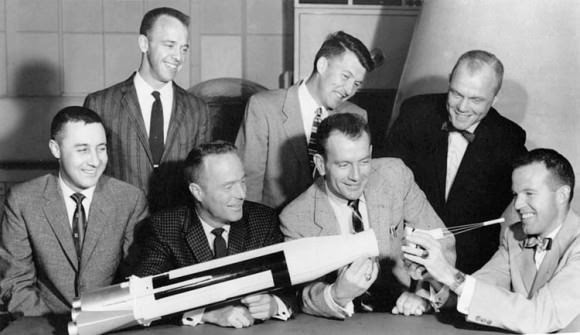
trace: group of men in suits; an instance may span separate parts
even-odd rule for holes
[[[567,159],[550,150],[534,150],[511,166],[516,157],[525,153],[525,131],[492,108],[501,87],[504,66],[493,54],[475,49],[462,55],[451,72],[448,94],[414,97],[405,102],[381,154],[389,158],[372,159],[371,138],[365,111],[348,102],[374,67],[369,51],[359,40],[343,32],[331,33],[316,55],[312,75],[289,89],[259,93],[250,99],[236,142],[240,149],[227,142],[209,142],[208,106],[173,83],[188,49],[189,16],[170,8],[156,8],[144,15],[138,41],[142,56],[140,69],[126,81],[87,96],[84,107],[67,107],[53,118],[49,148],[59,163],[59,174],[50,174],[14,187],[7,197],[0,239],[0,254],[9,262],[0,280],[0,295],[10,311],[30,315],[69,312],[72,298],[85,291],[104,286],[129,273],[146,276],[291,239],[313,236],[354,233],[374,228],[380,245],[379,259],[361,258],[339,271],[297,289],[299,293],[257,294],[242,298],[241,303],[191,311],[183,315],[183,324],[211,323],[228,327],[246,327],[266,318],[289,319],[298,304],[306,313],[333,318],[345,318],[357,311],[384,311],[417,316],[447,300],[450,291],[458,295],[458,310],[475,322],[521,331],[551,331],[564,328],[578,315],[580,295],[571,284],[578,271],[580,221],[569,207],[574,187],[574,174]],[[498,230],[488,229],[437,241],[422,232],[405,235],[405,226],[425,230],[444,228],[495,218],[509,205],[513,191],[520,222],[506,229],[497,252]],[[411,289],[413,277],[431,285],[430,293],[421,296]],[[530,236],[552,239],[547,246],[532,248]],[[515,310],[521,315],[542,315],[541,319],[510,318],[508,311]],[[497,301],[506,302],[500,310]]]

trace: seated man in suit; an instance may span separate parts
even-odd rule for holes
[[[492,106],[496,102],[503,78],[503,65],[495,55],[482,50],[472,50],[462,55],[451,72],[448,93],[424,95],[409,98],[403,102],[398,119],[394,124],[382,155],[401,158],[412,170],[418,184],[441,219],[449,227],[485,221],[499,217],[511,200],[510,181],[511,163],[515,157],[525,152],[525,132],[515,123],[501,116]],[[471,273],[485,264],[498,247],[500,226],[496,225],[462,234],[456,237],[457,266],[462,272]]]
[[[276,212],[271,208],[245,200],[246,196],[245,174],[234,145],[222,140],[197,146],[189,154],[185,163],[185,176],[194,201],[189,205],[159,212],[151,217],[143,243],[142,258],[136,272],[136,276],[148,276],[221,257],[278,243],[283,241]],[[213,323],[220,326],[240,328],[251,326],[255,320],[265,320],[273,317],[284,320],[288,319],[292,313],[290,307],[278,297],[270,294],[259,294],[242,298],[241,303],[213,309],[200,309],[186,314],[182,322],[193,326],[201,322]]]
[[[366,111],[347,101],[353,96],[361,85],[367,72],[373,71],[374,63],[368,50],[360,40],[346,33],[340,31],[328,36],[315,56],[313,71],[308,78],[287,89],[260,92],[250,98],[237,138],[236,143],[239,148],[247,175],[248,199],[265,204],[279,210],[309,187],[313,181],[314,164],[313,159],[316,143],[316,130],[321,121],[329,115],[347,112],[363,115],[366,119]]]
[[[9,311],[30,316],[66,313],[70,311],[73,298],[84,292],[112,284],[117,275],[120,280],[129,274],[129,248],[133,242],[135,226],[147,216],[146,198],[141,190],[124,182],[102,175],[107,163],[107,141],[103,124],[97,113],[82,107],[67,107],[57,113],[51,124],[50,150],[59,163],[58,173],[45,175],[12,187],[6,199],[0,241],[0,254],[5,255],[8,265],[0,274],[0,291]]]
[[[577,282],[580,277],[580,219],[570,207],[575,183],[574,171],[568,160],[556,151],[548,149],[535,149],[515,161],[512,176],[512,188],[514,195],[514,206],[521,220],[504,231],[499,248],[489,262],[471,276],[458,271],[442,257],[438,241],[423,233],[413,233],[407,236],[407,240],[423,248],[403,246],[406,258],[425,267],[434,279],[444,284],[458,296],[457,310],[466,315],[469,321],[526,333],[549,333],[561,330],[580,331],[580,323],[570,327],[572,320],[580,317],[580,287]]]
[[[321,177],[301,195],[284,208],[280,216],[282,232],[288,240],[306,237],[354,233],[366,229],[373,228],[379,241],[380,257],[380,270],[371,259],[360,259],[340,271],[334,278],[326,277],[305,286],[301,293],[303,311],[310,314],[336,318],[344,318],[353,314],[353,300],[362,295],[354,304],[362,310],[391,311],[409,314],[420,313],[425,310],[425,305],[412,300],[406,291],[410,283],[410,279],[403,265],[401,251],[401,242],[405,225],[425,229],[440,228],[444,226],[413,179],[411,171],[398,159],[388,158],[371,160],[370,127],[360,115],[345,113],[330,116],[322,122],[318,130],[319,138],[319,151],[315,156],[315,163]],[[446,239],[445,254],[452,265],[455,260],[454,239]]]

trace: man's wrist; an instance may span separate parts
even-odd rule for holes
[[[450,289],[451,290],[457,294],[460,295],[465,281],[465,274],[464,274],[460,271],[456,270],[456,271],[453,277],[453,281],[448,285]]]

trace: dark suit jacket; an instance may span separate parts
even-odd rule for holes
[[[8,268],[0,276],[0,292],[10,312],[20,312],[32,316],[54,313],[69,313],[75,293],[75,277],[79,267],[77,254],[72,237],[72,232],[57,175],[49,174],[12,187],[8,196],[2,223],[0,254],[5,255],[9,264]],[[113,283],[119,266],[124,267],[128,259],[129,249],[133,241],[134,227],[147,216],[146,201],[143,192],[131,185],[103,175],[98,181],[89,210],[88,224],[83,247],[80,270],[79,291],[90,291]]]
[[[440,128],[448,117],[446,106],[447,94],[432,94],[412,97],[402,103],[400,114],[393,127],[386,143],[386,155],[403,159],[413,172],[418,185],[425,193],[432,206],[448,227],[479,222],[499,217],[512,199],[511,184],[511,164],[514,158],[525,151],[525,131],[516,124],[500,115],[493,107],[477,127],[475,140],[468,145],[446,202],[445,197],[445,187],[448,141],[448,133]],[[493,226],[458,235],[456,240],[457,256],[457,267],[464,272],[471,273],[485,264],[497,249],[499,242],[499,226]]]
[[[287,89],[260,92],[251,97],[247,105],[244,118],[235,143],[239,149],[246,173],[247,199],[281,210],[285,204],[292,200],[308,188],[313,182],[311,169],[309,164],[306,139],[298,95],[299,83]],[[349,102],[344,102],[329,114],[348,112],[361,115],[366,118],[366,111]]]
[[[133,74],[129,79],[106,89],[88,95],[83,104],[98,113],[104,121],[109,139],[108,143],[109,163],[106,173],[141,188],[147,194],[151,212],[185,203],[189,198],[189,192],[185,189],[183,177],[183,162],[190,150],[195,146],[209,140],[210,133],[208,111],[206,104],[201,100],[190,94],[174,83],[174,103],[164,149],[159,168],[154,169],[147,133],[133,82]]]

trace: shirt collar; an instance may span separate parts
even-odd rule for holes
[[[212,233],[211,232],[217,227],[214,227],[212,226],[202,219],[202,217],[198,215],[198,217],[202,225],[202,227],[206,235],[207,236],[211,236]],[[226,234],[229,234],[230,228],[231,230],[231,226],[230,224],[226,224],[221,227],[222,228],[223,228]]]
[[[134,77],[134,84],[138,94],[146,94],[150,95],[154,91],[159,91],[161,96],[166,97],[173,93],[172,86],[173,82],[171,81],[167,83],[159,89],[155,89],[150,86],[140,74],[138,70]]]
[[[348,206],[349,201],[345,199],[339,197],[334,194],[328,187],[326,182],[325,180],[324,187],[325,185],[325,190],[328,196],[329,200],[330,201],[337,205],[342,206]],[[364,193],[359,197],[359,201],[365,204],[366,204],[366,200],[364,194]]]
[[[75,193],[77,193],[65,183],[60,172],[59,173],[59,183],[64,199],[69,199],[73,200],[69,197]],[[90,204],[92,202],[92,198],[94,194],[95,188],[96,190],[96,185],[89,188],[83,190],[79,192],[85,196],[85,200],[83,202],[84,205]]]
[[[301,108],[302,107],[306,110],[314,112],[315,111],[320,107],[324,109],[325,111],[325,108],[319,105],[309,91],[307,86],[306,85],[306,80],[303,80],[300,84],[298,88],[298,92],[299,100],[301,104]]]

